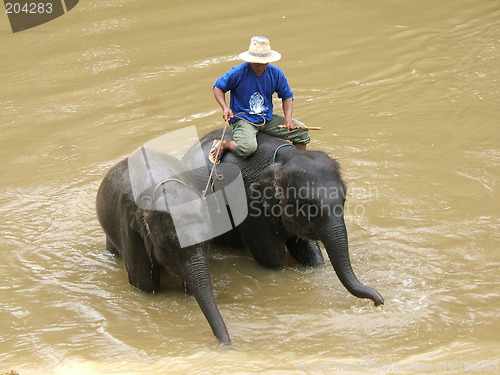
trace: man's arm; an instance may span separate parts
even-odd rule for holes
[[[292,122],[293,106],[293,98],[289,98],[282,100],[283,113],[284,113],[285,120],[284,124],[287,128],[288,130],[292,130],[296,128],[295,124]]]
[[[227,121],[233,117],[233,114],[231,109],[227,106],[225,94],[220,88],[214,86],[213,91],[214,96],[217,102],[221,107],[223,111],[223,118],[226,122]]]

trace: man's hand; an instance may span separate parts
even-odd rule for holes
[[[291,131],[289,130],[294,130],[296,127],[292,120],[285,119],[284,125],[287,129],[287,130]]]
[[[223,118],[225,121],[229,121],[234,116],[232,111],[229,107],[225,107],[223,110]]]

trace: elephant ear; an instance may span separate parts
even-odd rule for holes
[[[265,210],[270,210],[277,205],[281,204],[281,200],[283,199],[283,192],[281,180],[282,178],[282,164],[278,163],[274,163],[269,166],[263,170],[259,177],[259,180],[260,200],[263,205]],[[271,212],[266,212],[269,214]]]
[[[282,164],[280,163],[274,163],[262,170],[262,172],[259,177],[259,182],[262,187],[270,187],[274,184],[275,184],[277,180],[279,180],[282,168]]]

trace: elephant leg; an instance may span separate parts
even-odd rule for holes
[[[270,268],[283,268],[285,264],[285,243],[272,228],[272,224],[268,223],[261,218],[257,218],[247,217],[247,218],[240,228],[243,242],[247,248],[251,251],[256,261],[262,266]]]
[[[160,272],[158,264],[152,259],[151,259],[145,246],[142,237],[135,231],[131,228],[129,228],[124,235],[123,246],[123,258],[128,275],[130,284],[136,288],[146,292],[155,293],[159,290]]]
[[[310,241],[297,237],[290,237],[286,242],[286,246],[290,254],[301,264],[307,266],[314,267],[318,267],[324,265],[324,261],[321,250],[317,242],[315,241]]]
[[[120,256],[120,252],[119,251],[113,244],[107,236],[106,237],[106,250],[110,252],[113,256]]]

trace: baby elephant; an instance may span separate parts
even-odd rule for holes
[[[97,194],[97,216],[106,236],[106,246],[109,251],[122,257],[128,274],[130,284],[143,291],[153,293],[158,292],[161,268],[181,277],[188,290],[193,294],[210,325],[215,336],[225,345],[230,345],[230,338],[214,298],[207,260],[207,254],[210,236],[205,207],[198,191],[194,189],[190,176],[181,162],[174,157],[142,147],[128,158],[120,162],[109,171],[102,182]]]

